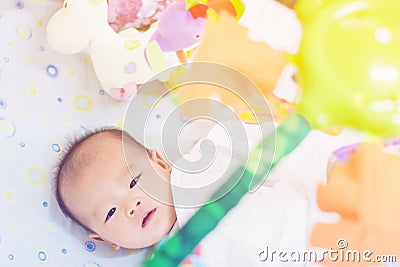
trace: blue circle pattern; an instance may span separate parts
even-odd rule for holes
[[[48,75],[49,76],[53,78],[56,78],[58,75],[58,68],[55,66],[51,64],[46,67],[46,72]]]
[[[67,251],[64,247],[61,251],[62,254],[67,254]]]
[[[5,109],[7,105],[7,103],[5,99],[0,99],[0,107],[1,109]]]
[[[52,143],[52,150],[57,153],[61,152],[61,148],[59,144],[54,143],[53,145]]]
[[[56,99],[58,100],[57,101],[60,103],[62,103],[63,99],[60,97]]]
[[[48,207],[48,202],[44,201],[42,203],[43,208],[44,207]]]
[[[47,259],[47,254],[43,251],[39,251],[37,255],[37,258],[40,260],[38,261],[45,262]]]
[[[14,255],[13,254],[9,254],[8,256],[9,260],[13,260],[14,259]]]
[[[96,244],[95,243],[91,241],[87,241],[85,244],[85,247],[87,251],[91,252],[95,251],[96,247]]]
[[[16,3],[17,8],[22,9],[23,9],[24,6],[24,2],[20,0],[17,0]]]
[[[25,143],[21,141],[20,144],[19,142],[20,147],[25,147]]]

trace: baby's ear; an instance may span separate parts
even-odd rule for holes
[[[120,249],[120,246],[116,245],[116,244],[104,239],[97,234],[93,233],[89,233],[88,237],[93,240],[100,243],[104,243],[109,245],[113,247],[113,248],[117,250]]]
[[[164,169],[170,173],[171,173],[172,169],[171,165],[165,160],[162,157],[157,151],[153,149],[148,152],[150,159],[154,161]]]

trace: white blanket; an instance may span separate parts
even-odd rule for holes
[[[278,256],[279,252],[289,252],[296,251],[300,253],[308,248],[308,236],[315,220],[331,219],[319,211],[316,205],[315,194],[315,186],[320,182],[325,182],[329,157],[334,150],[344,145],[356,142],[358,138],[356,134],[346,131],[336,137],[328,135],[318,131],[311,131],[299,146],[290,154],[281,160],[268,176],[263,185],[255,192],[245,195],[238,205],[227,214],[215,229],[200,244],[202,253],[201,257],[208,266],[277,266],[284,265],[285,257],[281,260]],[[226,171],[229,164],[236,152],[232,151],[228,137],[222,127],[215,125],[206,139],[212,140],[216,147],[216,155],[215,160],[209,168],[199,173],[191,174],[175,168],[172,173],[172,184],[187,188],[211,184]],[[246,125],[249,147],[254,147],[260,140],[261,136],[258,131],[258,126],[252,125]],[[183,226],[198,208],[187,208],[176,208],[179,226]],[[185,157],[191,160],[197,160],[200,155],[200,141]],[[182,204],[189,195],[174,192],[174,201]],[[304,266],[306,262],[294,262],[286,255],[287,266]],[[217,188],[210,188],[206,200]],[[275,256],[271,255],[272,251],[276,251]]]

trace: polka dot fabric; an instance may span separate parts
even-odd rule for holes
[[[45,34],[47,22],[53,13],[62,6],[62,0],[1,0],[0,5],[0,31],[2,35],[0,42],[0,220],[0,266],[65,266],[94,267],[117,266],[137,266],[147,251],[115,250],[108,246],[92,242],[83,230],[64,218],[56,203],[51,188],[55,164],[63,154],[67,139],[83,132],[83,128],[91,129],[107,125],[122,127],[128,102],[119,102],[104,94],[93,71],[89,56],[83,53],[72,56],[59,55],[51,49],[47,43]]]

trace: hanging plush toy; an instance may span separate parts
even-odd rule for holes
[[[271,94],[286,63],[286,53],[272,48],[265,43],[252,41],[248,37],[248,29],[237,23],[236,18],[226,13],[222,13],[217,21],[208,17],[205,36],[194,57],[194,61],[211,62],[229,66],[238,70],[247,76],[259,87],[263,94],[270,102],[274,119],[281,117],[288,113],[289,106],[285,107]],[[185,90],[179,90],[179,96],[182,102],[197,98],[217,96],[221,102],[233,108],[242,119],[249,123],[255,122],[254,117],[246,104],[239,98],[225,89],[214,86],[210,84],[194,84],[192,85],[187,85]],[[184,109],[184,116],[193,111]],[[230,80],[235,82],[236,77],[225,77]],[[265,117],[269,116],[269,111],[263,111]],[[202,111],[205,112],[206,107],[202,107]],[[210,114],[214,111],[209,110]],[[258,106],[262,107],[262,103]]]
[[[159,24],[152,38],[154,40],[158,43],[164,52],[176,52],[178,58],[181,63],[187,62],[187,57],[184,51],[186,49],[190,49],[199,44],[202,38],[205,27],[205,20],[208,14],[216,15],[223,10],[230,13],[235,17],[239,18],[242,12],[243,6],[240,1],[218,0],[209,0],[207,1],[196,1],[176,2],[168,6],[161,15],[159,19]]]
[[[108,7],[107,0],[65,0],[62,8],[55,13],[51,18],[47,27],[47,38],[50,45],[53,49],[60,53],[69,55],[79,53],[87,47],[89,47],[90,55],[93,65],[94,70],[104,90],[113,97],[119,100],[125,100],[130,99],[135,95],[137,88],[137,84],[142,83],[152,76],[153,73],[163,70],[167,66],[162,52],[156,42],[149,42],[151,36],[154,30],[150,29],[145,32],[140,32],[132,28],[123,31],[117,34],[108,24]]]
[[[194,15],[193,9],[187,10],[185,2],[176,2],[169,6],[163,13],[160,18],[158,27],[151,39],[157,41],[163,51],[171,52],[172,51],[176,52],[180,62],[186,62],[186,56],[183,50],[199,43],[204,30],[206,13],[204,8],[198,16]],[[196,7],[201,7],[205,5],[196,5]]]

